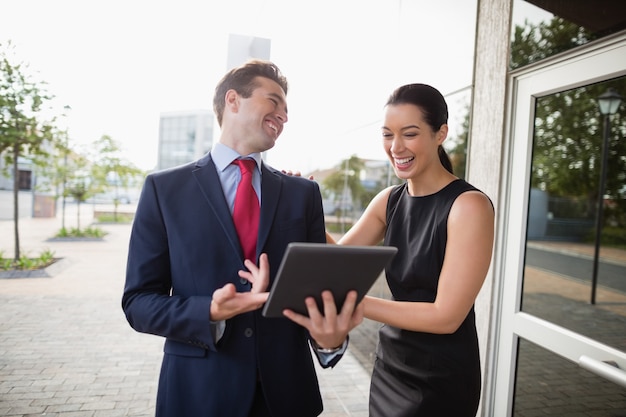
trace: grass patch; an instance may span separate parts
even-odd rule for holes
[[[134,215],[133,213],[116,213],[118,214],[107,212],[103,212],[101,213],[97,213],[95,217],[98,223],[129,223],[133,221]]]
[[[54,237],[61,238],[102,238],[108,233],[97,227],[88,227],[83,229],[73,228],[68,229],[63,227]]]
[[[326,229],[327,231],[331,233],[338,233],[347,232],[353,226],[352,223],[345,223],[342,227],[342,223],[331,222],[327,222],[325,223]],[[343,226],[343,231],[342,229]]]
[[[31,257],[27,254],[22,254],[17,260],[13,258],[6,258],[3,251],[0,251],[0,271],[21,270],[36,270],[45,268],[55,262],[54,252],[46,249],[41,252],[38,257]]]

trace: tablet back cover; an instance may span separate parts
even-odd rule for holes
[[[323,315],[323,305],[321,299],[321,292],[327,289],[332,291],[339,312],[349,290],[357,290],[359,301],[363,298],[397,252],[397,248],[385,246],[353,246],[316,243],[290,243],[283,258],[262,313],[266,317],[284,317],[282,312],[286,307],[304,315],[308,315],[304,301],[306,297],[312,296],[316,299],[318,306]]]

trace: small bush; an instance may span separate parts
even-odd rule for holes
[[[107,233],[101,229],[97,227],[88,227],[83,229],[73,228],[67,229],[63,228],[57,233],[55,237],[62,238],[100,238],[104,237]]]
[[[626,249],[626,233],[623,228],[619,227],[604,226],[601,232],[601,240],[600,244],[604,246],[622,249]],[[591,244],[595,244],[595,229],[591,230],[585,237],[585,242]]]
[[[24,254],[20,256],[20,257],[15,263],[15,267],[16,269],[25,270],[30,270],[35,269],[35,268],[37,264],[37,260],[33,258],[29,258],[27,254]]]
[[[49,250],[45,250],[37,257],[30,257],[26,254],[21,255],[17,261],[11,258],[4,258],[4,251],[0,251],[0,270],[6,271],[11,270],[33,270],[45,268],[55,262],[54,253]]]
[[[619,248],[626,248],[626,233],[623,228],[617,227],[605,227],[602,231],[602,244]]]
[[[46,250],[42,251],[39,257],[39,259],[42,263],[49,264],[53,262],[54,260],[54,252],[50,250]]]
[[[0,251],[0,269],[3,270],[7,270],[12,268],[13,263],[13,259],[7,258],[4,257],[4,251]]]

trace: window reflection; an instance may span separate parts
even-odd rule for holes
[[[522,311],[529,313],[621,350],[626,350],[626,117],[624,104],[611,119],[603,223],[601,233],[595,304],[591,304],[592,281],[598,194],[600,179],[603,136],[603,119],[599,112],[596,98],[611,86],[626,96],[626,77],[613,80],[557,93],[537,99],[536,104],[532,154],[532,162],[522,303]]]
[[[511,57],[510,68],[515,69],[527,65],[620,31],[626,29],[626,2],[610,0],[582,1],[556,0],[515,0],[513,8],[513,21],[511,37]]]
[[[524,339],[520,339],[518,346],[518,357],[515,386],[515,396],[513,408],[513,416],[517,417],[547,415],[560,416],[585,416],[608,417],[622,416],[626,406],[626,399],[623,388],[592,373],[581,368],[576,364],[569,361]]]

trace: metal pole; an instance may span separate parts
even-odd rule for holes
[[[596,291],[598,276],[599,252],[600,243],[603,224],[603,204],[607,171],[608,153],[610,123],[609,119],[610,115],[607,113],[604,117],[604,130],[601,172],[597,203],[596,233],[595,242],[592,279],[591,298],[591,304],[595,304],[596,300]]]
[[[341,213],[342,211],[341,233],[344,234],[345,232],[345,223],[347,200],[348,179],[349,165],[349,159],[346,159],[345,163],[344,172],[344,182],[342,196]]]
[[[69,146],[68,139],[66,136],[64,155],[63,181],[62,208],[62,229],[63,234],[65,231],[65,219],[66,205],[67,183],[68,155],[69,149],[68,151]]]

